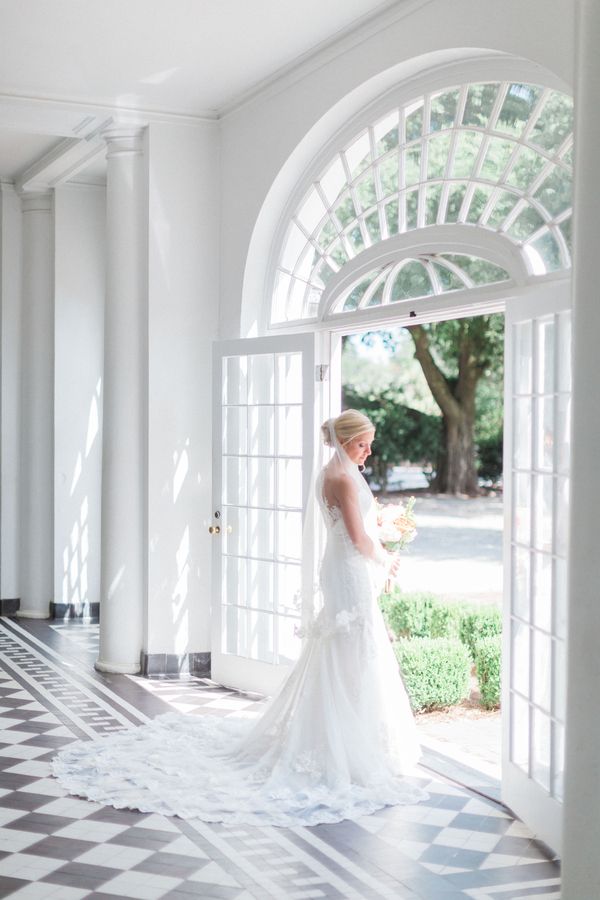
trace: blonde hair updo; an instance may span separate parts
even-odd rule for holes
[[[336,437],[340,445],[343,446],[359,435],[375,429],[375,427],[369,418],[358,410],[352,409],[347,409],[338,416],[331,419],[326,420],[321,427],[323,443],[327,446],[334,446],[331,438],[330,425],[334,429]]]

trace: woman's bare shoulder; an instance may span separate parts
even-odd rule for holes
[[[328,488],[340,498],[344,498],[349,496],[353,496],[356,492],[356,486],[352,478],[348,473],[341,471],[326,473],[324,487]]]

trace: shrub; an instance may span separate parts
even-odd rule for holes
[[[396,587],[391,593],[382,595],[380,605],[390,627],[397,638],[410,637],[439,637],[460,638],[462,618],[473,609],[466,604],[457,602],[447,603],[440,601],[435,595],[427,593],[403,593]]]
[[[393,645],[411,705],[414,711],[454,705],[469,696],[471,661],[466,647],[459,640],[444,638],[415,638],[400,640]]]
[[[475,643],[475,662],[481,697],[480,701],[483,706],[489,709],[499,706],[501,694],[501,635],[493,635],[481,639]]]
[[[463,616],[460,629],[460,639],[468,646],[472,659],[475,660],[475,646],[477,642],[484,638],[501,634],[502,628],[502,613],[498,608],[490,606],[474,608]]]

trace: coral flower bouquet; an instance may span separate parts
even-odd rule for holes
[[[392,553],[396,553],[404,549],[417,536],[416,523],[413,511],[415,503],[415,497],[410,497],[405,504],[400,503],[384,505],[377,503],[378,529],[379,538],[385,549]],[[386,591],[390,590],[389,578],[385,586]]]

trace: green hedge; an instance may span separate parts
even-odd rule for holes
[[[463,617],[460,630],[460,639],[468,646],[473,660],[475,661],[477,643],[485,638],[501,634],[502,628],[502,613],[497,607],[483,606],[472,610]]]
[[[469,696],[471,661],[467,649],[459,640],[444,638],[414,638],[402,639],[393,645],[412,708],[416,711],[438,707],[446,707],[458,703]]]
[[[499,706],[501,694],[501,635],[493,635],[481,639],[475,643],[475,662],[481,697],[481,705],[489,709]]]

